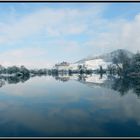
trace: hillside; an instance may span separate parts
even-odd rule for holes
[[[102,59],[107,62],[112,62],[112,59],[116,56],[118,56],[120,52],[122,52],[126,54],[128,55],[126,56],[132,57],[133,55],[134,54],[126,50],[122,49],[118,49],[118,50],[113,51],[109,53],[104,54],[97,56],[91,57],[91,56],[80,60],[75,63],[84,63],[86,61],[98,59]]]
[[[94,57],[88,57],[80,60],[75,63],[75,64],[79,65],[80,64],[84,64],[87,68],[91,69],[95,70],[93,69],[98,69],[100,65],[101,66],[105,69],[106,68],[107,68],[108,65],[112,63],[113,58],[116,57],[122,52],[127,55],[127,56],[131,58],[133,55],[134,54],[126,50],[120,49],[117,50],[113,51],[109,53],[104,54]]]

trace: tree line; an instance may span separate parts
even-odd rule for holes
[[[140,53],[138,52],[131,57],[129,57],[126,53],[122,52],[120,52],[118,56],[114,57],[112,60],[112,64],[109,65],[106,71],[107,72],[110,74],[114,75],[115,74],[119,75],[120,76],[140,76]]]
[[[89,69],[84,65],[79,65],[77,66],[77,70],[67,69],[69,70],[59,70],[55,68],[49,69],[46,68],[42,69],[28,69],[24,66],[16,67],[18,66],[11,66],[6,68],[1,65],[0,66],[0,75],[4,75],[5,74],[19,76],[24,76],[29,77],[27,76],[46,75],[51,75],[68,74],[70,75],[75,74],[88,74],[97,73],[102,74],[106,73],[112,75],[116,75],[116,74],[120,76],[140,76],[140,53],[138,52],[131,57],[130,57],[125,53],[122,51],[118,54],[120,55],[115,56],[112,60],[112,64],[108,65],[109,66],[105,69],[102,68],[102,66],[98,66],[100,67],[96,70]]]

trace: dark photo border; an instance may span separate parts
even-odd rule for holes
[[[68,3],[66,4],[71,3],[83,3],[81,4],[88,3],[140,3],[140,0],[133,0],[135,1],[131,0],[0,0],[0,4],[3,3]],[[0,139],[140,139],[140,137],[0,137]]]

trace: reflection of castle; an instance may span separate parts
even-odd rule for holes
[[[59,70],[68,70],[70,65],[68,62],[61,62],[63,63],[55,64],[55,68]]]
[[[55,79],[58,80],[65,82],[71,79],[70,78],[69,76],[56,76]]]

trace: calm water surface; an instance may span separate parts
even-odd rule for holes
[[[121,89],[123,85],[122,84],[117,88],[119,81],[118,81],[113,85],[110,84],[113,82],[108,82],[104,76],[102,77],[93,75],[87,78],[75,77],[77,76],[69,77],[54,77],[48,76],[38,77],[34,77],[24,82],[20,82],[16,84],[7,84],[7,83],[0,88],[0,136],[30,136],[34,137],[39,136],[47,137],[54,136],[52,137],[67,136],[77,136],[79,137],[90,136],[140,136],[140,99],[138,95],[133,92],[136,91],[131,89],[127,90],[126,88],[127,82],[125,84],[125,88]],[[140,86],[138,84],[137,88]],[[123,90],[128,92],[123,92]]]

